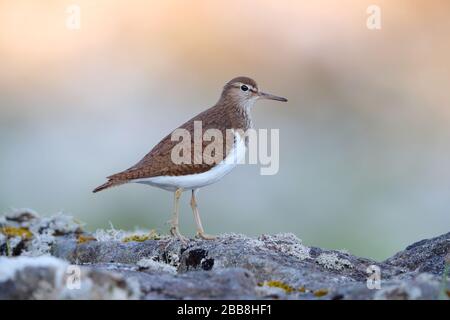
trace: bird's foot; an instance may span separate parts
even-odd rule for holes
[[[203,232],[197,231],[196,236],[198,238],[200,238],[206,240],[215,240],[217,237],[213,235],[209,235]]]
[[[184,236],[180,233],[179,228],[176,226],[172,226],[170,229],[170,233],[172,236],[172,237],[176,238],[182,242],[184,244],[188,244],[186,243],[190,240]]]

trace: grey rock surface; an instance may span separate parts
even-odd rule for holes
[[[450,233],[447,233],[432,239],[428,239],[417,242],[409,246],[403,251],[396,254],[392,257],[386,260],[385,263],[406,268],[411,271],[426,272],[439,275],[443,273],[446,263],[445,259],[450,252]]]
[[[446,278],[450,237],[450,233],[414,244],[383,262],[358,257],[342,251],[330,250],[306,246],[293,234],[264,235],[254,238],[233,234],[223,235],[212,241],[192,239],[186,243],[148,231],[128,232],[114,229],[97,231],[93,234],[85,233],[81,225],[68,216],[60,215],[42,218],[30,210],[21,210],[0,218],[0,256],[0,290],[0,299],[218,299],[427,299],[448,298],[449,288]]]
[[[135,299],[140,297],[140,290],[138,286],[134,286],[123,277],[117,274],[111,272],[105,271],[100,268],[91,268],[71,266],[65,261],[50,256],[32,257],[20,256],[22,257],[0,257],[0,299]]]

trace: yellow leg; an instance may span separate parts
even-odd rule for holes
[[[180,188],[175,191],[174,196],[174,210],[172,219],[169,222],[171,226],[170,231],[171,235],[178,238],[180,240],[185,243],[187,239],[180,233],[179,228],[179,200],[183,191],[184,190]]]
[[[197,205],[196,198],[196,193],[198,192],[198,188],[197,190],[192,190],[191,206],[193,211],[194,217],[197,227],[197,236],[203,239],[208,240],[212,240],[216,239],[216,237],[212,235],[205,234],[201,221]]]

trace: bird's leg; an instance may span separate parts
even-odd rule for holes
[[[179,200],[183,191],[184,190],[180,188],[175,191],[174,196],[174,210],[172,219],[169,222],[171,226],[170,231],[171,235],[178,238],[179,239],[183,242],[185,243],[187,239],[180,233],[179,228]]]
[[[197,227],[197,236],[203,239],[208,240],[213,240],[217,237],[211,235],[205,234],[201,221],[197,205],[196,198],[196,194],[198,191],[198,189],[192,191],[191,206],[193,211],[194,217]]]

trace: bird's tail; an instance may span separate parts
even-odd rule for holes
[[[93,193],[96,193],[103,190],[116,186],[126,183],[124,181],[110,180],[109,181],[98,187],[93,190]]]

